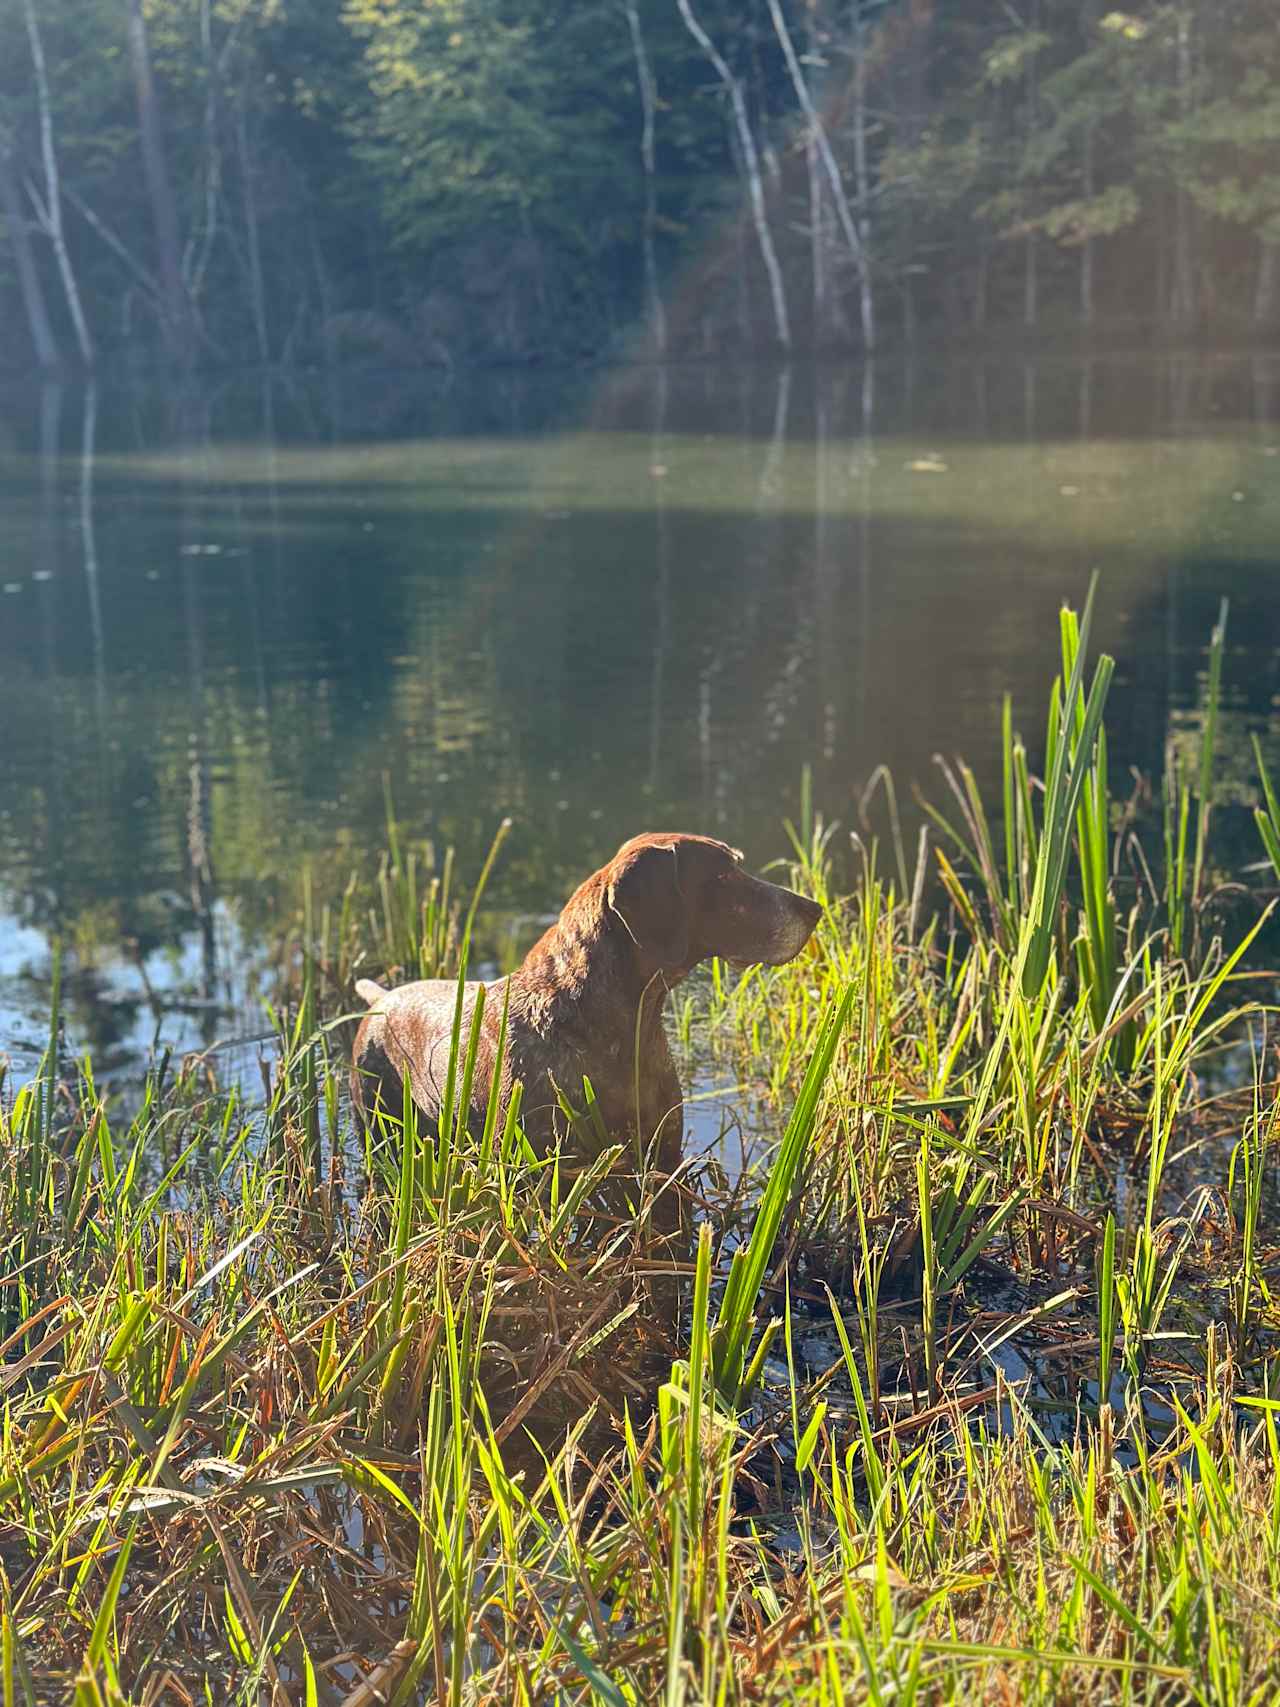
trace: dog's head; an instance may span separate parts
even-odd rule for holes
[[[705,957],[718,956],[739,964],[783,964],[800,952],[822,915],[819,905],[786,888],[755,878],[741,868],[742,855],[725,844],[703,836],[652,832],[627,841],[606,869],[605,903],[636,948],[642,966],[679,978]]]

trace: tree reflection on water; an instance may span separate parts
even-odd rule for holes
[[[261,1029],[250,992],[295,911],[302,865],[315,867],[317,894],[337,894],[349,870],[374,871],[384,839],[384,775],[408,830],[456,847],[462,870],[474,870],[502,814],[517,820],[491,895],[499,909],[533,922],[627,835],[647,826],[711,830],[769,859],[807,763],[828,813],[850,822],[858,789],[879,762],[890,764],[905,802],[912,782],[930,787],[934,751],[963,752],[984,782],[996,761],[1000,695],[1037,719],[1053,659],[1054,610],[1104,566],[1098,639],[1118,656],[1113,764],[1155,769],[1188,704],[1219,596],[1234,601],[1224,724],[1232,743],[1267,725],[1278,684],[1270,587],[1280,512],[1280,438],[1272,361],[1161,358],[935,365],[892,369],[642,368],[585,381],[502,375],[468,384],[344,376],[178,389],[43,386],[10,419],[0,548],[0,1050],[39,1049],[51,941],[67,945],[70,1036],[127,1071],[157,1039],[185,1048]]]

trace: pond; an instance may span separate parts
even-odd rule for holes
[[[109,1075],[129,1075],[156,1045],[188,1050],[266,1031],[255,980],[296,908],[303,866],[332,894],[350,869],[373,870],[385,841],[385,778],[405,829],[457,848],[461,871],[473,876],[502,816],[515,821],[490,893],[520,943],[623,838],[645,828],[699,829],[735,842],[755,865],[786,851],[780,820],[796,811],[803,766],[827,815],[856,825],[858,794],[878,763],[890,765],[905,803],[914,783],[940,795],[934,753],[965,755],[988,786],[995,773],[1003,692],[1036,755],[1057,651],[1056,608],[1102,570],[1096,637],[1119,662],[1109,710],[1113,771],[1159,772],[1169,740],[1189,739],[1209,631],[1223,595],[1231,598],[1221,791],[1226,805],[1250,799],[1249,733],[1280,744],[1280,358],[1260,355],[938,359],[877,367],[695,366],[566,374],[239,376],[170,393],[139,382],[12,391],[0,434],[0,1047],[21,1079],[42,1048],[53,941],[65,943],[67,1036]]]

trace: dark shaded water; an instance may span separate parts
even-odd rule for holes
[[[1232,598],[1222,792],[1241,805],[1250,793],[1249,730],[1280,746],[1277,573],[1280,562],[1280,358],[1139,358],[1048,362],[952,362],[878,371],[703,367],[567,377],[244,379],[175,396],[125,387],[12,393],[0,425],[0,1046],[25,1070],[40,1048],[52,939],[67,944],[69,1038],[127,1072],[156,1040],[184,1049],[264,1029],[252,1002],[253,972],[294,913],[303,863],[334,893],[350,868],[374,869],[384,839],[383,773],[407,827],[453,845],[472,874],[501,815],[516,823],[492,894],[516,914],[543,916],[626,836],[646,827],[704,829],[739,843],[756,863],[778,854],[806,761],[827,814],[851,823],[857,791],[878,762],[937,792],[932,754],[963,752],[984,778],[994,774],[1001,693],[1009,689],[1034,750],[1056,661],[1056,607],[1102,568],[1098,637],[1119,659],[1109,719],[1114,764],[1158,773],[1169,739],[1185,739],[1218,598]]]

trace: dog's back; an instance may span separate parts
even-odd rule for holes
[[[422,980],[388,991],[370,979],[356,982],[356,993],[370,1006],[358,1029],[353,1049],[351,1091],[353,1104],[366,1121],[379,1105],[388,1113],[399,1118],[403,1109],[403,1084],[407,1076],[415,1105],[429,1120],[438,1117],[445,1092],[458,989],[454,980]],[[491,1067],[492,1044],[485,1048],[491,1019],[487,1002],[475,1083],[487,1093]],[[465,984],[459,1048],[460,1055],[465,1054],[480,982]]]

